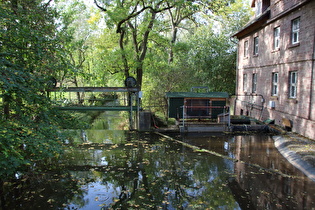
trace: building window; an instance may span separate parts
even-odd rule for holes
[[[272,73],[272,96],[278,96],[278,73]]]
[[[248,50],[249,46],[248,41],[245,41],[244,44],[244,57],[248,57]]]
[[[257,75],[255,72],[252,76],[252,93],[256,93],[257,89]]]
[[[276,27],[275,29],[274,27],[274,37],[273,48],[274,50],[279,49],[280,45],[280,27]]]
[[[262,12],[265,12],[270,6],[270,0],[263,0],[262,3]]]
[[[262,12],[262,2],[260,1],[255,1],[255,13],[256,17],[260,15]]]
[[[297,94],[297,76],[298,76],[296,71],[293,71],[289,73],[289,98],[296,98]]]
[[[246,92],[247,92],[247,74],[243,74],[243,91]]]
[[[292,29],[291,34],[292,34],[291,41],[292,44],[296,44],[299,43],[299,39],[300,23],[300,18],[295,18],[297,19],[292,20],[292,27],[291,31]]]
[[[258,41],[258,37],[255,37],[254,40],[254,48],[253,53],[254,55],[258,55],[258,43],[259,45]]]

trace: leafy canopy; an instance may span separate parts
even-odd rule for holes
[[[30,171],[36,168],[34,164],[39,161],[43,163],[50,159],[58,157],[62,150],[62,143],[63,137],[58,131],[61,127],[71,124],[72,119],[69,115],[59,112],[53,108],[51,103],[45,92],[50,86],[50,81],[53,76],[57,75],[61,68],[60,58],[63,54],[63,45],[67,41],[63,33],[62,27],[57,24],[58,16],[57,12],[49,5],[50,1],[46,4],[39,1],[17,1],[2,1],[0,4],[0,101],[1,115],[0,122],[1,126],[0,131],[0,147],[1,151],[0,160],[0,167],[4,170],[1,170],[0,175],[1,179],[12,178],[17,171],[21,172]]]

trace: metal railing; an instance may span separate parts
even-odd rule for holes
[[[187,121],[189,119],[216,119],[220,116],[222,119],[219,120],[222,122],[226,122],[230,127],[230,116],[229,107],[227,106],[181,106],[181,107],[183,111],[182,116],[182,126],[185,127],[185,121]],[[189,108],[193,113],[194,111],[196,112],[200,111],[200,115],[194,115],[188,114]],[[218,114],[219,110],[217,109],[222,109],[222,112]],[[201,115],[202,111],[207,114],[205,114]]]

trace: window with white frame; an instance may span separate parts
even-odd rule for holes
[[[244,43],[244,57],[248,57],[248,52],[249,44],[247,39]]]
[[[252,93],[256,93],[257,89],[257,74],[255,73],[253,74],[252,75]]]
[[[274,96],[278,96],[278,73],[272,73],[272,91],[271,95]]]
[[[258,55],[258,51],[259,43],[258,36],[256,37],[254,37],[254,46],[253,53],[254,55]]]
[[[292,44],[296,44],[299,43],[299,39],[300,23],[300,18],[295,18],[297,19],[292,20],[291,33],[291,42]]]
[[[297,71],[291,71],[289,74],[289,98],[296,98],[297,96],[297,81],[298,77],[297,79],[298,76]]]
[[[243,74],[243,91],[246,92],[247,92],[247,74]]]
[[[280,45],[280,27],[276,27],[275,29],[274,27],[274,37],[273,48],[274,50],[279,49]]]

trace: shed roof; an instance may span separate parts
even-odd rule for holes
[[[190,92],[167,92],[166,95],[166,97],[171,98],[228,98],[229,96],[227,92],[208,92],[204,93]]]

